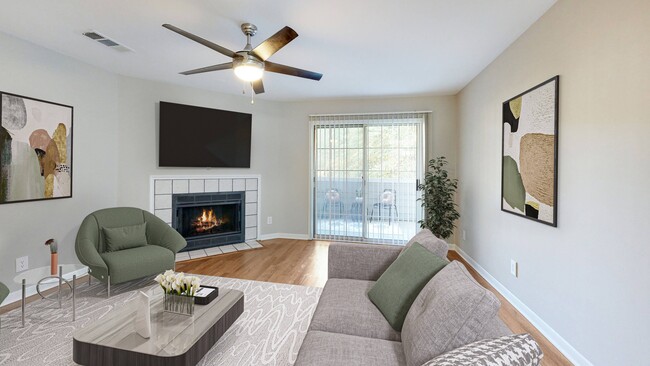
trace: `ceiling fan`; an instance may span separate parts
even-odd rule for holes
[[[232,58],[232,62],[224,63],[181,72],[180,74],[187,75],[230,69],[234,69],[234,72],[238,78],[251,83],[253,91],[257,94],[265,93],[262,81],[263,72],[267,71],[319,81],[323,74],[266,61],[270,57],[299,35],[291,28],[286,26],[254,48],[251,45],[251,37],[255,35],[258,27],[249,23],[245,23],[240,26],[242,31],[246,35],[247,43],[243,50],[235,52],[169,24],[163,24],[164,27],[224,55]]]

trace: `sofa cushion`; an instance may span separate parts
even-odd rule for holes
[[[405,361],[401,343],[392,341],[318,331],[309,331],[302,344],[295,365],[299,366],[326,366],[359,365],[388,366],[405,365]]]
[[[442,258],[447,258],[448,244],[443,240],[438,238],[428,229],[423,229],[415,235],[405,246],[401,254],[403,254],[405,250],[417,242],[418,243],[433,253]]]
[[[487,324],[496,316],[500,305],[499,300],[489,291],[476,282],[461,262],[453,261],[435,275],[420,293],[414,302],[406,317],[401,335],[406,359],[409,366],[418,366],[439,355],[478,340]]]
[[[439,257],[422,246],[418,243],[414,243],[411,247],[405,250],[402,255],[393,262],[372,287],[368,293],[369,299],[377,306],[393,329],[401,332],[404,320],[413,302],[423,288],[433,276],[448,264],[447,260]]]
[[[95,218],[98,228],[97,248],[99,253],[102,253],[106,251],[105,239],[102,227],[112,228],[145,223],[142,209],[129,207],[119,207],[115,208],[111,208],[99,210],[89,214]]]
[[[146,222],[141,224],[111,228],[102,227],[106,246],[106,251],[109,252],[139,247],[147,245],[146,230]]]
[[[369,300],[367,293],[376,282],[372,281],[345,279],[329,279],[324,288],[310,325],[310,330],[346,334],[395,341],[400,341],[400,334],[391,327],[377,307]]]
[[[111,283],[120,283],[162,272],[166,270],[174,268],[175,256],[173,252],[167,249],[154,245],[147,245],[138,248],[128,249],[112,252],[108,252],[101,254],[102,259],[106,262],[111,278]]]
[[[512,335],[512,332],[501,319],[498,314],[487,322],[481,331],[477,339],[486,339],[497,338],[508,335]]]
[[[530,334],[518,334],[516,335],[510,335],[498,338],[478,341],[456,349],[439,356],[427,362],[424,366],[472,366],[476,365],[485,366],[499,366],[503,365],[522,366],[535,366],[539,365],[543,356],[543,352]]]

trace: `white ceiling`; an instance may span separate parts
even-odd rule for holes
[[[230,70],[190,76],[177,75],[181,71],[229,61],[226,57],[161,27],[162,23],[169,23],[235,51],[244,48],[245,38],[238,27],[244,22],[256,23],[259,30],[252,43],[256,45],[286,25],[291,26],[300,36],[272,57],[270,61],[324,73],[320,82],[269,73],[264,76],[266,92],[260,98],[272,100],[297,100],[323,98],[394,96],[403,95],[453,94],[460,90],[554,4],[555,0],[303,0],[299,1],[211,0],[121,0],[99,1],[77,0],[7,0],[2,2],[0,17],[1,31],[119,74],[167,82],[233,94],[241,93],[242,85]],[[134,53],[120,53],[84,37],[80,34],[91,28],[133,49]]]

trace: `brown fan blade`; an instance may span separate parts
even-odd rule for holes
[[[304,70],[284,65],[270,62],[266,61],[264,64],[265,71],[289,75],[318,81],[322,78],[322,74],[306,70]]]
[[[290,42],[299,35],[291,28],[286,26],[264,41],[256,47],[251,51],[253,55],[264,61]]]
[[[185,75],[189,75],[208,72],[216,71],[221,70],[232,69],[234,63],[230,62],[226,63],[214,65],[182,72],[179,74]]]
[[[264,88],[262,79],[259,79],[259,80],[252,82],[252,86],[255,93],[256,94],[260,94],[264,93]]]
[[[195,35],[169,24],[163,24],[162,26],[187,38],[188,38],[205,46],[226,56],[233,58],[237,57],[241,57],[234,52],[228,49],[218,45],[212,42]]]

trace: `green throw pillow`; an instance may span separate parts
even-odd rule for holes
[[[146,221],[145,223],[137,225],[112,228],[102,228],[104,234],[104,238],[106,246],[106,251],[110,252],[139,247],[147,245],[146,232]]]
[[[401,331],[406,316],[412,304],[420,292],[434,275],[446,266],[449,262],[445,259],[438,257],[418,243],[414,243],[411,247],[407,248],[386,270],[368,292],[368,297],[382,313],[393,329]]]

